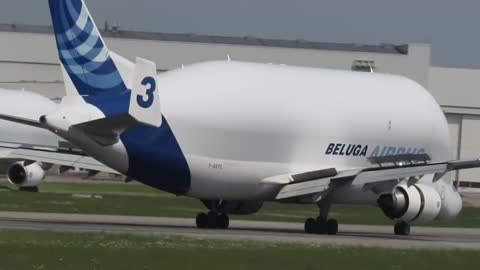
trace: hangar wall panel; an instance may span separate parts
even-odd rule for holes
[[[463,108],[480,108],[480,70],[474,69],[460,69],[454,68],[432,67],[430,70],[429,81],[430,91],[435,97],[438,103],[443,106],[449,106]]]
[[[9,89],[27,90],[36,92],[50,98],[59,98],[64,96],[65,92],[59,64],[47,64],[25,63],[20,63],[0,61],[0,88]]]
[[[459,114],[446,114],[446,118],[448,123],[450,133],[451,147],[452,156],[450,157],[453,159],[458,159],[460,155],[460,141],[461,131],[463,116]],[[452,180],[456,180],[459,176],[459,172],[453,172],[450,174]]]
[[[460,158],[465,159],[470,159],[479,158],[480,156],[480,116],[470,115],[464,115],[461,126],[461,137],[460,154]],[[462,182],[463,181],[480,182],[480,169],[462,170],[459,175]]]
[[[62,75],[60,69],[60,65],[56,64],[40,64],[32,63],[6,62],[0,61],[1,82],[5,82],[12,81],[16,82],[21,81],[31,81],[35,82],[56,81],[63,81]]]
[[[0,88],[13,90],[15,89],[29,91],[34,92],[47,97],[53,100],[59,102],[64,95],[65,90],[63,82],[59,83],[27,83],[21,82],[19,83],[0,83]]]

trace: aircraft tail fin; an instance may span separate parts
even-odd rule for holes
[[[55,35],[59,57],[61,61],[67,95],[73,98],[81,96],[83,100],[101,110],[106,118],[112,118],[124,115],[129,115],[138,122],[157,127],[161,125],[162,119],[160,108],[160,104],[157,87],[156,64],[140,57],[134,63],[111,51],[107,47],[86,5],[83,0],[49,0],[49,4]]]
[[[132,76],[134,64],[127,60],[109,51],[88,9],[83,0],[49,0],[49,4],[58,52],[62,67],[67,93],[67,95],[94,96],[108,96],[120,94],[128,89],[128,83],[125,79]]]

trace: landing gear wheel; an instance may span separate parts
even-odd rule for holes
[[[217,218],[217,225],[216,227],[220,229],[228,229],[229,225],[229,219],[227,215],[222,213],[223,214],[218,215]]]
[[[326,234],[327,232],[327,222],[326,218],[321,217],[317,217],[316,221],[317,225],[317,229],[316,233],[319,234]]]
[[[338,224],[337,220],[333,219],[329,219],[326,223],[326,233],[330,235],[336,235],[338,231]]]
[[[331,219],[327,220],[326,219],[322,217],[318,217],[317,219],[309,218],[305,221],[304,228],[306,233],[313,234],[326,234],[333,235],[337,234],[338,230],[338,223],[335,219]]]
[[[207,215],[204,213],[199,213],[196,218],[196,222],[197,228],[203,229],[208,227],[208,223],[209,219]]]
[[[312,218],[307,218],[304,224],[304,228],[305,232],[309,234],[313,234],[316,233],[318,228],[316,220]]]
[[[207,226],[209,229],[213,229],[217,228],[217,224],[218,214],[212,211],[208,213],[208,219]]]
[[[39,192],[39,188],[36,186],[27,186],[23,187],[19,187],[19,191],[30,192],[36,193]]]
[[[401,222],[396,223],[394,227],[394,233],[397,235],[409,235],[410,233],[410,225],[407,223],[403,221],[399,221]]]
[[[196,218],[196,222],[197,228],[203,229],[207,228],[212,229],[228,229],[229,225],[229,216],[223,213],[216,213],[212,211],[207,214],[203,213],[199,213]]]

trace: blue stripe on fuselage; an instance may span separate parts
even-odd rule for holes
[[[185,157],[165,117],[162,117],[162,124],[159,128],[148,126],[143,124],[139,124],[126,130],[120,137],[120,138],[126,149],[129,162],[129,167],[126,175],[136,180],[152,187],[176,194],[184,194],[188,192],[190,188],[191,178],[189,167]],[[106,117],[110,117],[127,114],[130,100],[131,92],[127,91],[118,96],[104,97],[84,97],[88,102],[98,108],[104,113]]]
[[[147,185],[176,194],[184,194],[188,192],[190,188],[191,179],[190,170],[185,157],[166,119],[163,117],[161,128],[152,127],[141,124],[131,128],[124,132],[121,136],[121,140],[126,148],[129,160],[129,167],[127,175]]]
[[[131,95],[131,91],[125,91],[120,94],[112,96],[85,96],[83,97],[86,102],[96,107],[102,111],[106,118],[120,115],[128,113],[129,109],[130,99]]]

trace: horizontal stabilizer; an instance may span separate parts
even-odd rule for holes
[[[39,120],[34,120],[21,117],[19,117],[11,115],[0,114],[0,119],[3,120],[11,122],[25,125],[30,126],[41,128],[45,128],[40,122]]]
[[[105,146],[110,145],[116,144],[119,140],[119,136],[127,129],[132,126],[133,126],[139,123],[129,115],[125,114],[121,115],[105,118],[103,118],[83,123],[75,125],[73,127],[81,130],[89,137],[101,145]]]

